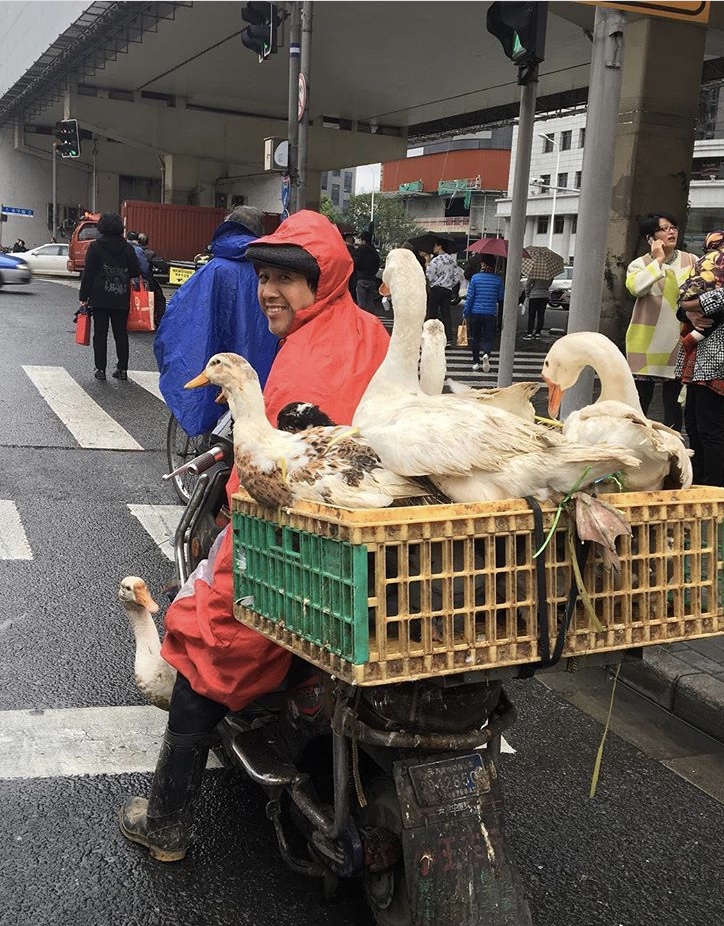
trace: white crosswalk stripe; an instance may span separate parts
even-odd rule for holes
[[[24,370],[35,386],[57,416],[82,447],[92,449],[127,450],[143,450],[142,446],[92,399],[78,383],[61,367],[45,366],[23,366]]]
[[[128,378],[135,383],[143,388],[164,403],[163,395],[160,390],[159,385],[160,374],[156,371],[144,371],[128,370]]]
[[[19,512],[14,502],[10,500],[0,500],[0,560],[33,560],[33,554],[20,518]]]
[[[128,504],[129,510],[138,520],[146,531],[158,546],[160,551],[170,560],[174,560],[173,545],[173,538],[177,527],[184,510],[183,506],[177,505]]]

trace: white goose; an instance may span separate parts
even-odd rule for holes
[[[281,431],[272,426],[266,416],[263,395],[256,372],[245,359],[235,353],[220,353],[211,357],[203,373],[186,384],[186,388],[194,388],[211,383],[220,386],[234,418],[234,459],[241,484],[258,503],[266,507],[290,506],[298,499],[349,508],[385,508],[398,500],[428,496],[430,489],[385,468],[372,448],[365,442],[356,438],[357,430],[347,426],[311,427],[297,433]]]
[[[544,362],[542,375],[548,386],[550,415],[557,416],[564,390],[573,386],[586,366],[592,366],[600,381],[602,391],[596,402],[571,413],[564,422],[563,435],[574,441],[591,446],[614,445],[627,448],[640,463],[636,468],[623,467],[624,489],[631,491],[648,491],[666,488],[688,488],[692,483],[691,451],[687,450],[679,434],[661,423],[648,419],[643,413],[630,369],[624,356],[612,341],[599,332],[575,332],[562,337],[552,345]]]
[[[382,278],[392,294],[394,325],[386,358],[373,376],[355,414],[354,423],[388,468],[407,476],[427,475],[449,497],[458,503],[513,498],[530,494],[544,501],[554,493],[566,493],[577,484],[584,485],[619,469],[624,461],[634,466],[636,461],[630,455],[612,448],[592,448],[573,445],[559,434],[463,396],[424,394],[419,385],[417,367],[426,300],[424,275],[413,253],[400,248],[389,253]]]
[[[176,679],[177,671],[162,658],[159,635],[152,617],[159,609],[149,592],[145,582],[137,576],[128,576],[121,581],[118,592],[118,596],[129,619],[135,638],[136,645],[134,669],[137,687],[144,698],[152,704],[164,710],[169,710],[171,695]]]

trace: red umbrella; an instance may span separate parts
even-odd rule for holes
[[[468,253],[487,254],[507,258],[508,246],[507,239],[487,237],[489,238],[482,238],[475,242],[467,248]],[[529,256],[527,251],[524,248],[522,256],[525,257]]]

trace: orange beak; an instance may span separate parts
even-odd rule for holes
[[[192,389],[211,384],[210,381],[204,371],[197,376],[185,384],[184,387],[186,389]]]
[[[563,395],[563,391],[559,385],[543,377],[548,387],[548,409],[550,417],[555,419],[558,415]]]
[[[151,596],[145,584],[140,586],[136,584],[135,593],[136,602],[152,614],[157,613],[159,609],[158,605]]]
[[[379,287],[379,294],[384,297],[385,296],[390,296],[390,291],[389,287],[386,283],[382,282]]]

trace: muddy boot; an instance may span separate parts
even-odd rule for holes
[[[179,861],[184,858],[191,840],[191,818],[192,806],[199,792],[208,754],[209,738],[208,734],[173,734],[167,727],[151,787],[149,798],[129,797],[120,808],[120,828],[125,838],[148,847],[152,858],[165,862]]]

